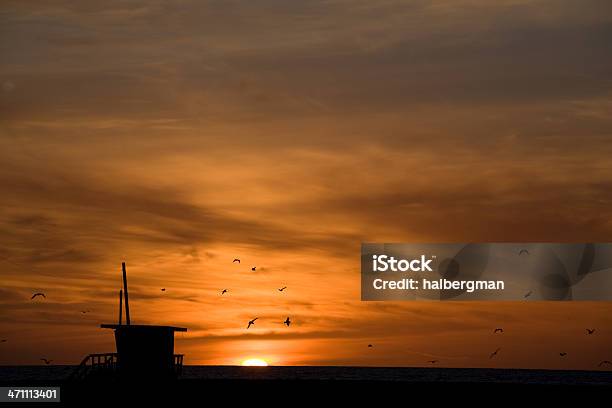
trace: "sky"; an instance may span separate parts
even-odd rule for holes
[[[250,357],[281,365],[421,366],[434,359],[446,367],[595,368],[599,361],[612,358],[612,302],[360,302],[360,242],[609,242],[612,233],[612,4],[608,1],[457,0],[453,1],[158,1],[55,1],[35,2],[3,1],[0,10],[0,333],[0,364],[39,364],[42,356],[60,364],[77,364],[86,354],[114,350],[113,333],[98,326],[117,321],[121,262],[127,262],[132,323],[185,325],[189,332],[177,334],[176,352],[186,353],[185,364],[238,364]],[[493,360],[488,355],[500,346],[502,352]],[[39,290],[48,297],[29,300]],[[585,336],[585,328],[596,328],[595,335]],[[504,327],[504,334],[492,335],[495,327]],[[260,317],[247,332],[247,321]],[[288,315],[294,324],[281,325]]]

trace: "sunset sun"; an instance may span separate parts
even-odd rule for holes
[[[253,358],[245,360],[242,362],[242,366],[252,366],[263,367],[268,366],[268,364],[265,360],[257,358]]]

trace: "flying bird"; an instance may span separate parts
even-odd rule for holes
[[[257,317],[253,319],[248,322],[247,330],[248,329],[252,326],[250,325],[254,325],[256,320],[258,319]]]
[[[40,296],[46,299],[46,295],[43,293],[38,292],[38,293],[33,294],[31,298],[31,300],[32,300],[37,297]]]
[[[608,360],[605,360],[601,361],[598,365],[598,367],[602,367],[604,365],[612,365],[612,362]]]
[[[283,291],[288,287],[286,286],[283,287],[278,289],[278,291],[282,292]]]
[[[161,288],[161,291],[164,292],[167,290],[165,288]]]
[[[524,296],[524,298],[527,298],[531,296],[532,292],[533,291],[531,291],[527,292]]]
[[[85,314],[90,312],[90,310],[83,310],[82,309],[81,314]]]
[[[250,269],[253,271],[256,271],[256,266],[254,266]]]
[[[291,321],[289,317],[287,317],[285,321],[283,323],[289,327],[291,323]]]
[[[519,251],[519,255],[525,254],[529,255],[529,251],[526,249],[522,249]]]
[[[228,292],[228,290],[227,289],[223,289],[221,293],[221,295],[222,295]]]
[[[562,357],[564,357],[568,354],[565,352],[560,352],[559,355]]]
[[[47,365],[49,365],[53,360],[48,359],[44,358],[39,359],[44,362]]]
[[[491,353],[489,358],[491,359],[496,356],[501,349],[502,348],[498,348],[492,353]]]
[[[372,344],[367,344],[369,345],[366,347],[371,348],[374,346]]]
[[[2,339],[1,338],[0,343],[4,343],[7,342],[7,339]]]
[[[595,331],[595,329],[589,329],[587,328],[586,330],[588,335],[592,335]]]
[[[241,262],[240,259],[236,258],[235,258],[232,263],[236,263],[236,262],[240,263]]]
[[[435,364],[439,361],[437,360],[429,360],[428,362],[432,364]]]
[[[497,328],[494,330],[494,334],[498,333],[498,332],[502,333],[504,332],[503,328]]]

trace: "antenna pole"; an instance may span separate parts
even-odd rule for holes
[[[123,304],[123,291],[124,290],[120,289],[119,294],[119,325],[122,325]]]
[[[128,290],[127,279],[125,262],[122,262],[122,266],[124,293],[125,300],[126,324],[130,326],[130,318],[129,305]]]

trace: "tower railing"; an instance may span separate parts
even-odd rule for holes
[[[94,354],[90,354],[83,359],[70,376],[69,379],[74,380],[83,379],[93,374],[114,374],[117,372],[119,361],[117,353],[96,353]],[[182,374],[184,355],[182,354],[173,354],[173,367],[176,378]]]
[[[90,354],[83,359],[70,376],[70,379],[82,379],[94,373],[113,373],[117,370],[118,358],[118,353],[96,353],[94,354]]]

